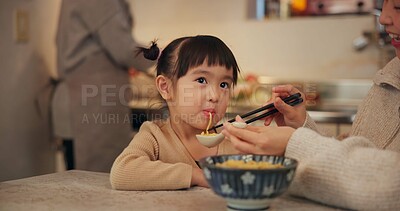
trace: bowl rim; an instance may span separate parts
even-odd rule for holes
[[[296,159],[285,156],[272,155],[262,154],[225,154],[221,155],[217,155],[209,156],[204,157],[199,160],[199,164],[203,170],[204,168],[213,169],[217,169],[229,171],[240,171],[263,172],[268,171],[266,172],[272,171],[276,172],[277,171],[283,171],[295,169],[297,168],[299,162]],[[206,162],[206,159],[217,157],[226,156],[245,156],[247,155],[258,156],[279,157],[287,159],[291,159],[292,163],[286,166],[278,168],[277,168],[254,169],[236,168],[218,167],[214,164],[210,164]]]

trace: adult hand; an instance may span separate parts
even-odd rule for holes
[[[285,103],[281,98],[284,98],[299,92],[301,93],[301,97],[305,100],[305,95],[292,85],[281,85],[279,86],[273,87],[272,92],[272,96],[268,103],[272,103],[273,101],[275,107],[279,112],[266,118],[264,124],[267,126],[271,124],[272,120],[274,120],[278,126],[288,126],[292,127],[296,129],[300,127],[304,124],[307,115],[306,110],[305,102],[295,106],[291,106]]]
[[[227,139],[229,139],[235,148],[243,153],[259,154],[278,155],[283,155],[289,140],[295,130],[290,127],[256,126],[249,125],[243,129],[235,127],[228,123],[224,123],[224,128],[221,132],[224,134]]]

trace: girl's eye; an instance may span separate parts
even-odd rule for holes
[[[202,77],[195,80],[197,81],[197,82],[202,84],[207,83],[206,79]]]
[[[226,89],[230,88],[230,84],[226,83],[228,82],[224,82],[220,84],[220,87]]]

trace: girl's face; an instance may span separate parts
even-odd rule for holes
[[[203,130],[207,127],[209,120],[209,114],[212,114],[214,124],[221,120],[225,114],[229,101],[231,89],[233,82],[233,70],[228,70],[222,66],[207,66],[206,61],[202,65],[188,70],[186,74],[177,80],[173,87],[173,95],[168,103],[169,105],[170,115],[171,121],[187,124],[196,129]]]
[[[391,36],[392,40],[392,44],[396,49],[396,54],[399,59],[400,57],[400,0],[384,0],[383,6],[382,9],[382,13],[379,19],[380,23],[385,26],[386,32]]]

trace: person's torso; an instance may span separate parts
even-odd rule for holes
[[[373,86],[359,108],[351,133],[352,136],[363,136],[369,139],[376,144],[379,148],[400,151],[400,92],[398,85],[400,78],[398,78],[400,71],[400,67],[395,63],[399,61],[394,61],[386,70],[378,72]]]

